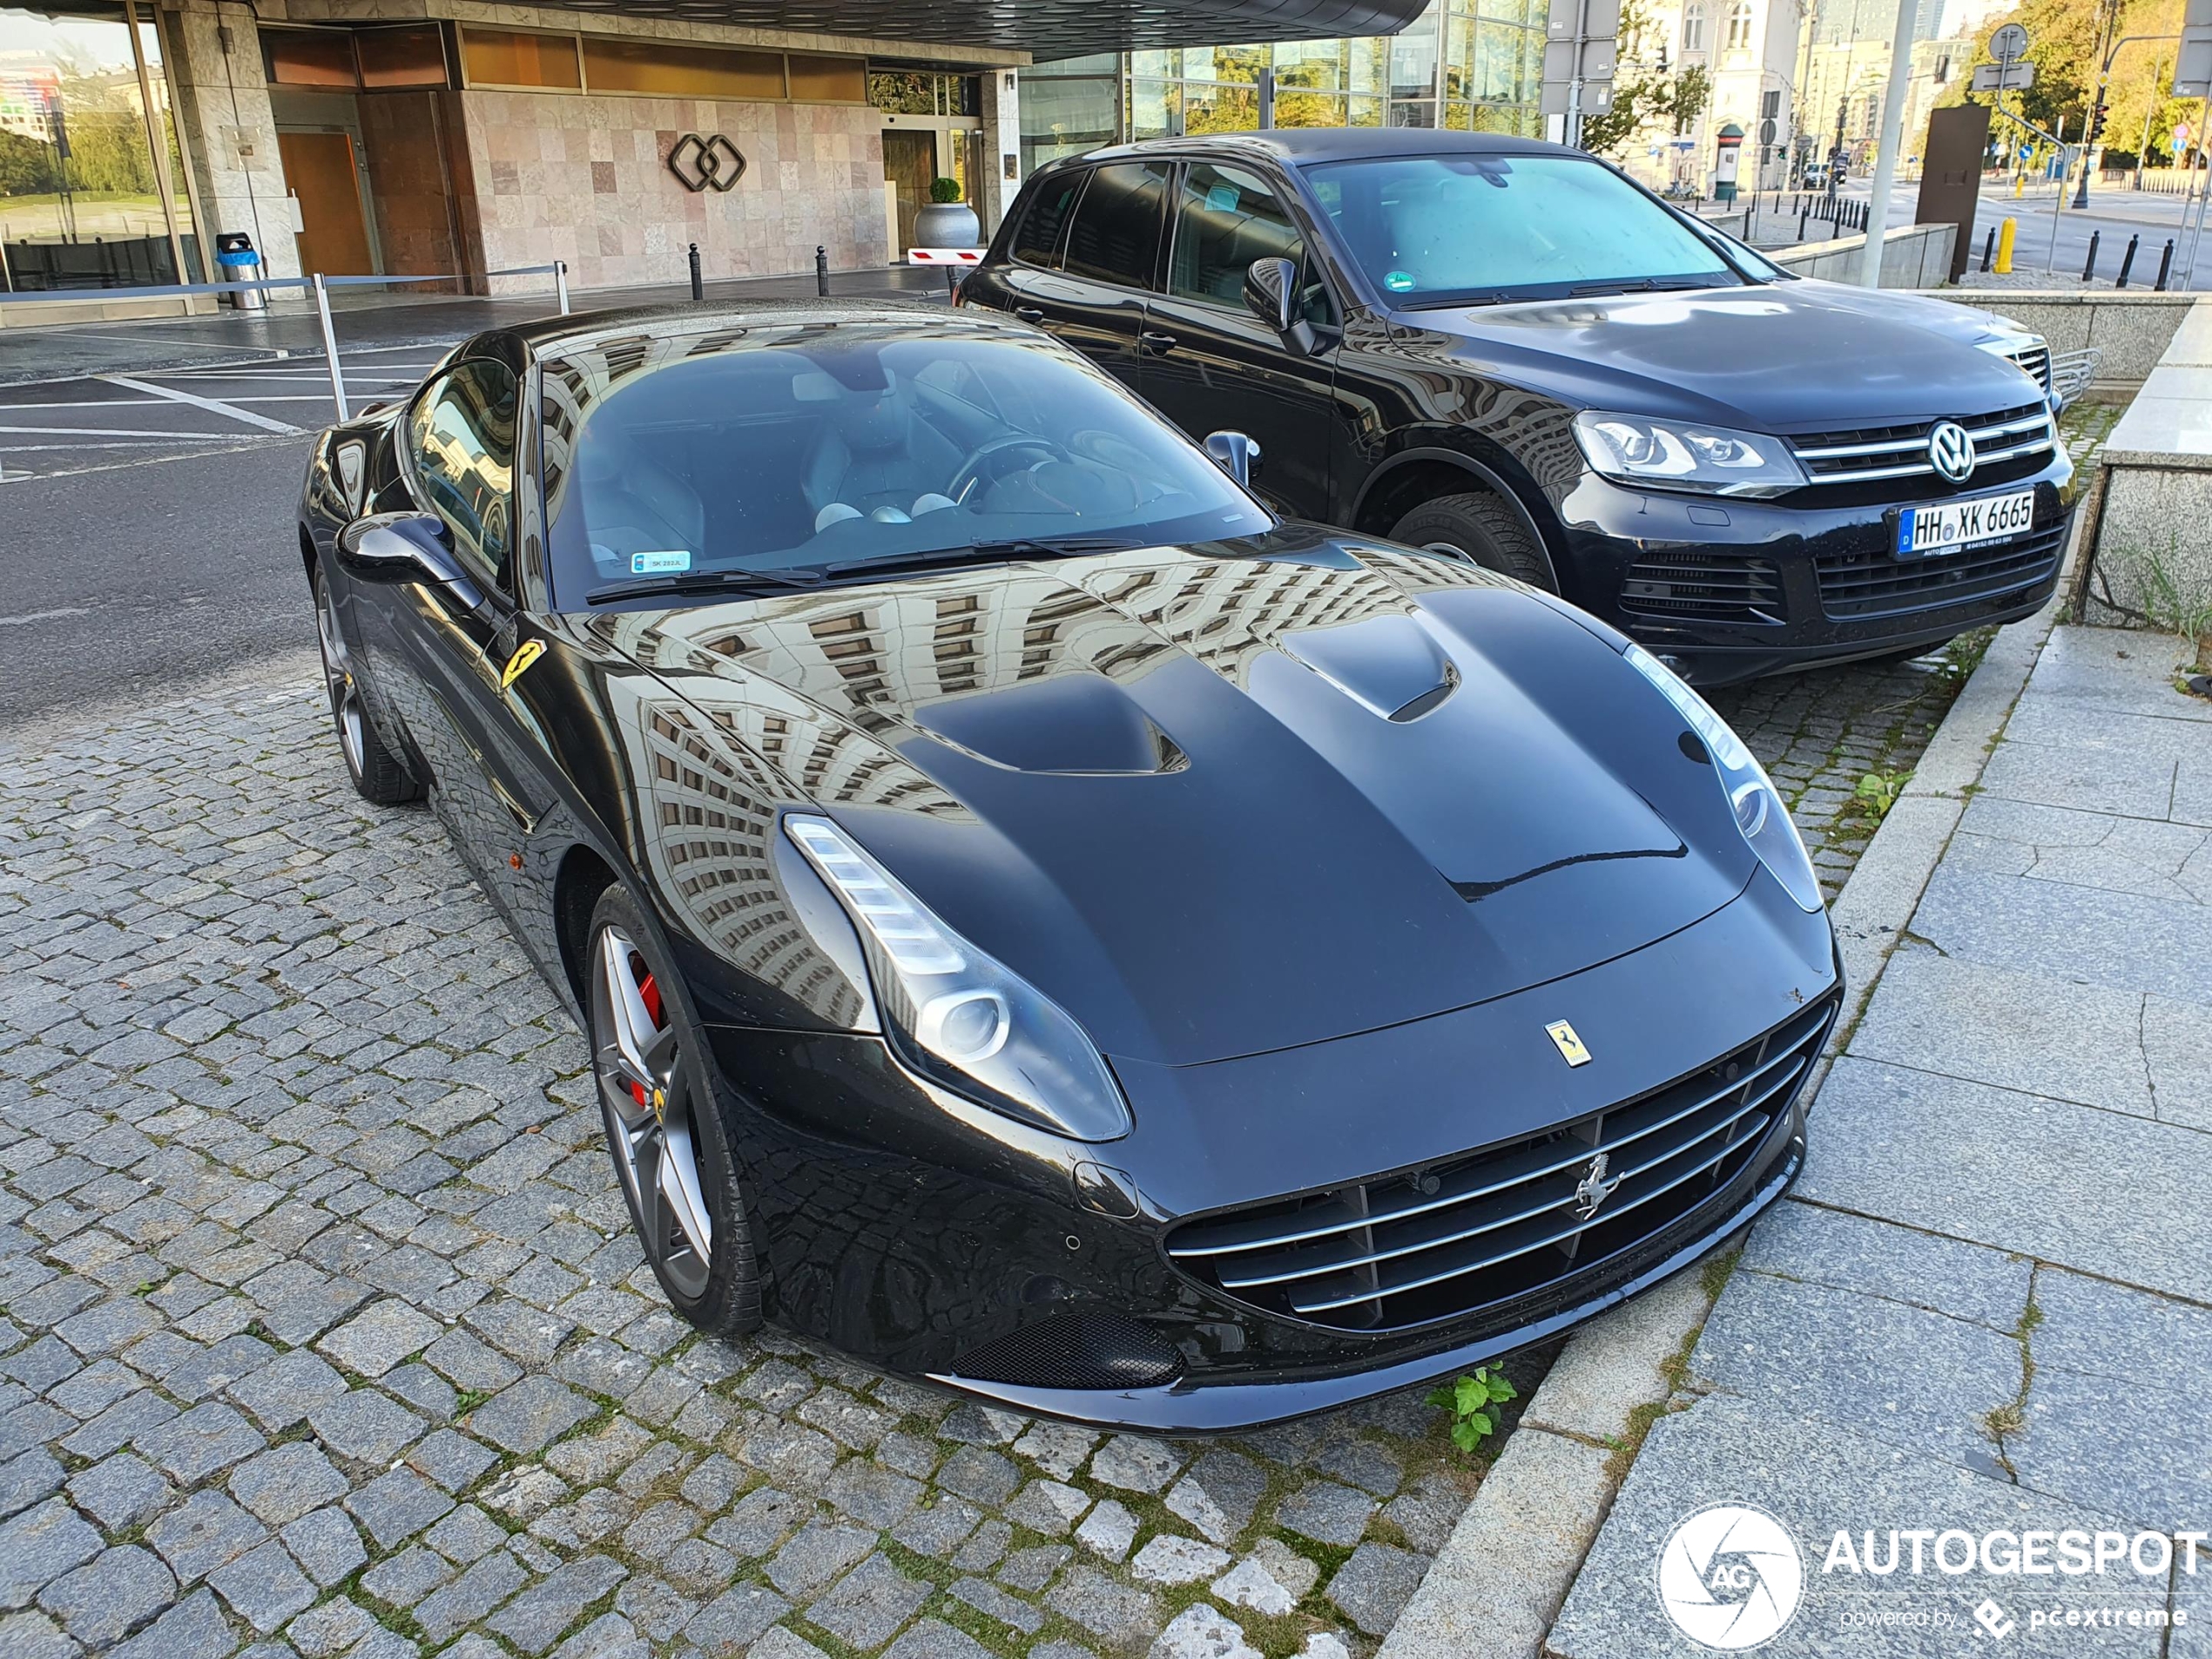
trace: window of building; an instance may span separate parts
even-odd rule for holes
[[[1687,54],[1703,53],[1706,49],[1707,13],[1703,0],[1689,0],[1683,10],[1682,49]]]
[[[481,29],[471,26],[462,30],[462,58],[468,79],[472,84],[580,91],[583,82],[577,37]]]
[[[449,84],[442,35],[436,24],[349,30],[264,26],[260,31],[265,74],[272,84],[327,90],[384,90],[437,87]]]
[[[588,35],[582,42],[586,83],[593,92],[622,92],[755,100],[782,100],[786,95],[784,61],[780,54],[720,50],[691,44]]]
[[[1748,0],[1734,0],[1728,11],[1726,49],[1731,51],[1749,51],[1751,44],[1752,10]]]
[[[177,145],[159,32],[148,12],[94,2],[57,13],[0,8],[0,292],[157,285],[205,279],[187,175]]]
[[[362,86],[371,90],[447,86],[450,80],[442,30],[435,24],[363,30],[356,32],[354,40]]]
[[[260,36],[266,76],[271,83],[282,85],[355,90],[360,82],[351,36],[338,30],[272,28],[262,30]]]
[[[1061,267],[1069,274],[1118,286],[1148,288],[1153,285],[1170,167],[1165,162],[1107,165],[1096,170],[1076,210]]]
[[[1025,174],[1055,160],[1117,141],[1121,134],[1120,83],[1117,56],[1107,53],[1044,65],[1021,72],[1022,150]]]
[[[865,64],[861,59],[795,54],[786,56],[786,71],[790,98],[794,102],[818,103],[866,103]]]
[[[1027,264],[1049,267],[1054,265],[1068,214],[1088,174],[1075,169],[1042,187],[1031,198],[1011,244],[1012,257]]]
[[[511,509],[517,390],[515,376],[502,363],[479,361],[467,363],[441,379],[418,400],[409,417],[409,450],[419,481],[429,497],[428,503],[452,531],[455,548],[483,578],[504,588],[511,548]]]

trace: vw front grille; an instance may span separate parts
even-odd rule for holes
[[[1331,1189],[1185,1223],[1167,1238],[1170,1259],[1204,1285],[1268,1313],[1340,1329],[1378,1332],[1466,1315],[1600,1270],[1698,1208],[1743,1172],[1789,1108],[1824,1040],[1837,1004],[1832,996],[1687,1078],[1542,1136]]]
[[[1928,438],[1937,422],[1929,421],[1890,426],[1795,435],[1789,440],[1813,486],[1937,477],[1944,489],[1976,488],[1973,476],[1956,487],[1940,480],[1927,453]],[[2047,407],[2040,401],[1961,421],[1974,442],[1977,469],[2049,452],[2055,447],[2055,435]]]
[[[1818,556],[1816,566],[1824,610],[1831,620],[1857,619],[1940,607],[2028,589],[2050,577],[2057,565],[2067,525],[2064,519],[2055,526],[1987,547],[1911,560],[1899,560],[1884,550]]]
[[[1628,610],[1671,620],[1743,624],[1778,624],[1784,620],[1784,597],[1778,569],[1770,560],[1696,551],[1670,550],[1645,555],[1629,570],[1621,591],[1621,604]]]

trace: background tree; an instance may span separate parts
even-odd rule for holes
[[[1687,130],[1706,109],[1711,98],[1710,75],[1702,64],[1676,69],[1667,64],[1663,44],[1652,42],[1652,19],[1643,0],[1622,0],[1619,36],[1621,52],[1610,110],[1583,117],[1582,148],[1597,154],[1615,156],[1647,127],[1656,127],[1676,137]]]
[[[2006,93],[2004,107],[2054,132],[2063,117],[2067,139],[2077,140],[2085,129],[2097,81],[2107,24],[2107,0],[2022,0],[2013,10],[1989,19],[1979,33],[1970,62],[1957,72],[1939,103],[1947,108],[1966,102],[1971,68],[1995,62],[1988,44],[1998,27],[2020,23],[2031,35],[2027,60],[2035,67],[2035,84],[2024,93]],[[2117,57],[2107,91],[2108,117],[2102,141],[2110,151],[2132,154],[2141,139],[2146,113],[2149,114],[2153,160],[2170,157],[2166,145],[2177,122],[2193,114],[2197,100],[2175,100],[2165,95],[2174,61],[2175,43],[2152,41],[2128,46]],[[2114,0],[2109,37],[2175,35],[2181,30],[2184,0]]]

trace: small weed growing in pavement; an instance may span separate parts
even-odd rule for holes
[[[1452,1413],[1451,1438],[1462,1452],[1472,1454],[1497,1429],[1498,1419],[1491,1406],[1515,1399],[1517,1392],[1513,1384],[1492,1367],[1486,1365],[1431,1393],[1428,1402]]]
[[[1851,809],[1879,822],[1895,804],[1912,774],[1910,771],[1885,772],[1876,771],[1863,776],[1855,788]]]
[[[1962,686],[1979,664],[1995,637],[1996,629],[1992,626],[1973,630],[1955,637],[1943,648],[1937,671],[1955,686]]]

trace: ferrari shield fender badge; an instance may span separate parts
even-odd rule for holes
[[[1571,1024],[1562,1020],[1548,1024],[1545,1029],[1569,1068],[1584,1066],[1591,1061],[1592,1055]]]
[[[501,689],[505,691],[543,654],[545,647],[542,640],[531,639],[523,643],[509,659],[501,675]]]
[[[1590,1162],[1574,1191],[1575,1212],[1578,1219],[1588,1220],[1625,1177],[1622,1176],[1608,1177],[1608,1157],[1607,1154],[1600,1151]]]

